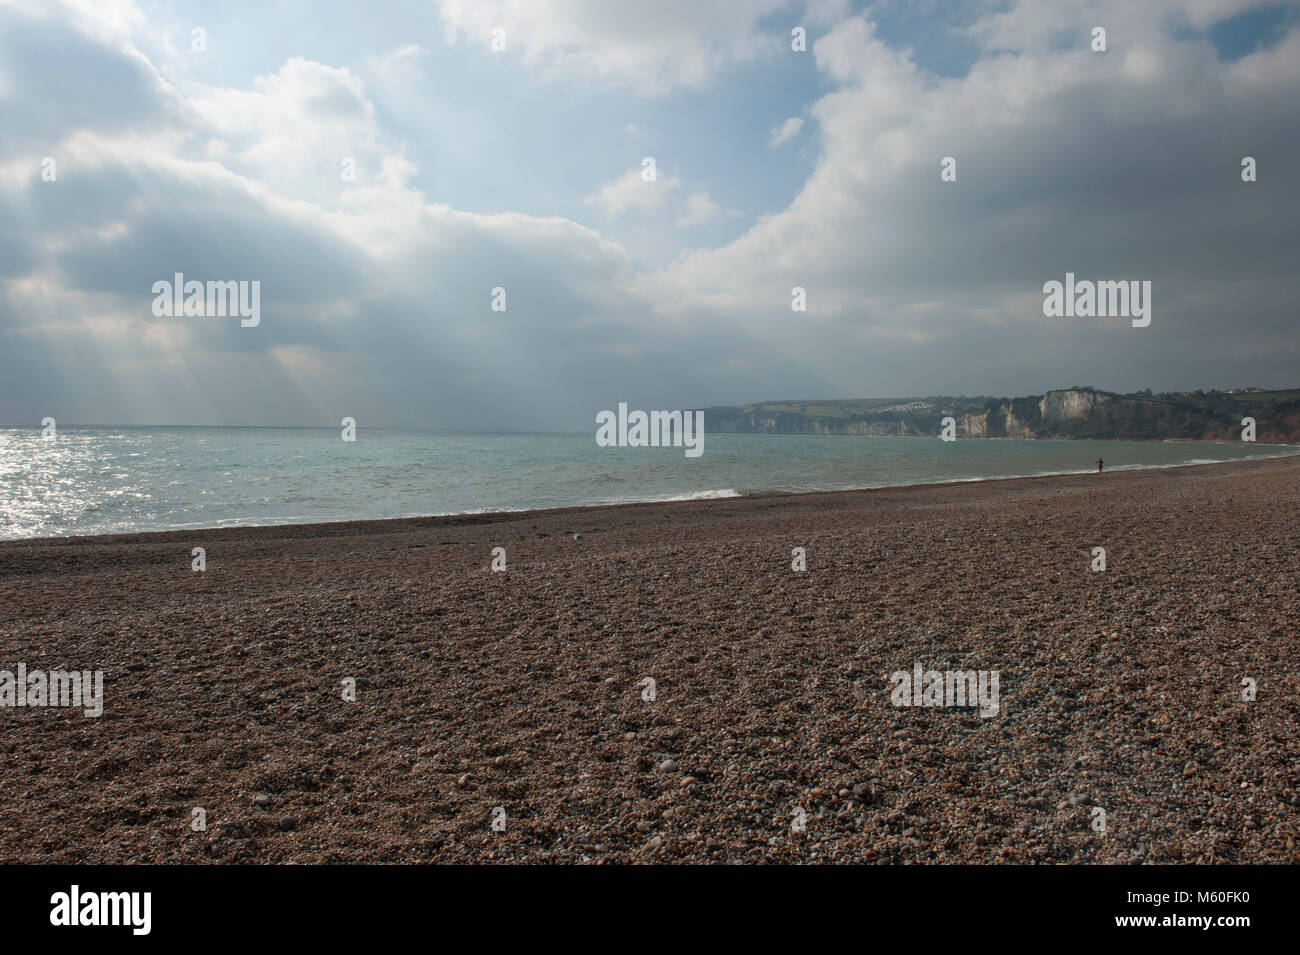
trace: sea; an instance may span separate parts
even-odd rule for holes
[[[1300,446],[1226,443],[959,439],[950,443],[931,438],[706,433],[703,455],[688,458],[682,448],[597,447],[593,432],[570,434],[481,433],[398,429],[358,429],[355,441],[342,441],[341,429],[178,427],[60,427],[54,437],[44,438],[39,428],[0,428],[0,539],[5,539],[479,513],[637,502],[719,498],[1091,472],[1100,456],[1108,472],[1300,454]]]

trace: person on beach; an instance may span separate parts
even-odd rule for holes
[[[1098,473],[1101,473],[1103,469],[1103,460],[1099,457],[1097,463]]]

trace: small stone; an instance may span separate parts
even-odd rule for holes
[[[255,796],[253,802],[254,806],[258,808],[266,808],[270,806],[271,802],[270,796],[264,794]]]
[[[662,836],[656,835],[647,842],[647,847],[652,850],[656,850],[662,847],[663,843]]]
[[[464,787],[468,786],[470,777],[468,773],[465,773],[460,776],[457,781],[457,786]]]
[[[279,827],[281,831],[292,831],[296,826],[296,820],[291,816],[281,816],[279,823]]]
[[[661,772],[672,772],[676,770],[678,766],[678,764],[676,760],[669,758],[661,762],[658,767]]]
[[[497,767],[501,767],[505,765],[507,761],[506,757],[503,755],[499,755],[493,759],[493,765]]]

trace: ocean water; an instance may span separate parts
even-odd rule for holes
[[[1134,442],[1035,441],[839,436],[706,434],[703,456],[687,459],[682,448],[601,448],[594,443],[594,431],[578,434],[513,434],[361,429],[355,442],[343,442],[338,429],[158,427],[60,428],[56,438],[42,439],[39,429],[0,429],[0,539],[400,517],[883,486],[1090,471],[1100,455],[1110,471],[1298,454],[1300,446]]]

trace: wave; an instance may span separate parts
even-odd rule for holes
[[[663,500],[674,501],[732,498],[744,496],[741,491],[733,488],[725,488],[721,489],[713,489],[687,493],[663,498]]]
[[[622,504],[678,502],[682,501],[736,498],[749,495],[749,493],[771,493],[742,491],[734,488],[720,488],[670,494],[629,496],[582,503],[575,506],[594,507]]]

